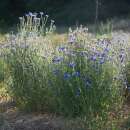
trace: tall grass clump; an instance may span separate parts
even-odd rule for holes
[[[112,38],[113,29],[113,25],[112,21],[107,20],[106,23],[102,22],[97,25],[96,30],[97,34],[96,32],[97,38],[105,37],[104,38],[108,37],[106,38]]]
[[[10,69],[12,80],[12,84],[10,90],[15,99],[17,103],[21,107],[31,111],[40,111],[45,109],[50,105],[52,104],[51,97],[52,97],[48,87],[48,61],[43,58],[44,57],[39,57],[35,52],[26,48],[25,49],[17,47],[15,51],[14,51],[10,53],[12,54],[7,57],[11,60],[7,60],[9,64],[11,69]]]
[[[6,50],[5,52],[4,48],[2,43],[0,46],[0,101],[1,101],[5,100],[3,101],[8,100],[9,97],[7,89],[7,84],[9,80],[10,75],[9,70],[8,64],[7,64],[5,60],[5,56]]]
[[[49,91],[48,82],[49,76],[48,78],[49,73],[48,68],[49,70],[49,58],[48,49],[49,49],[51,53],[52,49],[49,43],[46,39],[47,32],[46,27],[48,15],[44,16],[42,12],[40,14],[40,18],[37,18],[38,14],[34,14],[30,13],[26,15],[26,19],[25,17],[20,17],[20,29],[17,35],[11,34],[9,41],[10,39],[10,45],[8,49],[8,52],[6,56],[6,60],[10,68],[11,82],[9,89],[11,93],[11,94],[20,108],[26,108],[27,110],[34,111],[40,111],[49,108],[51,109],[50,104],[52,107],[52,100],[51,91]],[[51,33],[52,33],[50,29],[52,29],[53,24],[51,20],[51,23],[49,31]],[[45,31],[45,35],[40,31]],[[39,44],[42,41],[44,45]],[[29,33],[30,35],[27,34]],[[48,44],[45,43],[47,42]],[[45,58],[47,57],[48,59]]]

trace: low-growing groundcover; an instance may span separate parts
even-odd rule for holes
[[[113,43],[111,39],[106,38],[102,39],[98,39],[94,38],[88,33],[87,28],[80,27],[75,30],[69,29],[68,37],[68,41],[65,43],[55,47],[53,45],[53,40],[51,44],[50,42],[51,36],[54,35],[53,32],[54,27],[53,25],[54,21],[51,21],[50,27],[46,29],[46,22],[48,15],[44,16],[42,12],[39,14],[28,13],[25,17],[20,17],[20,26],[18,34],[11,36],[11,42],[10,46],[6,49],[5,60],[9,67],[10,71],[10,82],[9,89],[11,94],[20,108],[31,111],[47,111],[56,113],[71,119],[76,119],[80,121],[79,126],[83,129],[87,128],[93,130],[114,129],[114,119],[110,121],[110,116],[109,116],[111,112],[117,112],[121,107],[123,103],[124,81],[124,68],[128,58],[128,53],[129,45],[124,44],[120,43]],[[42,38],[43,44],[38,41]]]

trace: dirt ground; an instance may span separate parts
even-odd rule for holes
[[[4,116],[2,117],[3,119],[0,118],[1,122],[3,121],[4,127],[6,128],[2,129],[0,125],[0,130],[61,130],[61,129],[63,126],[62,118],[58,117],[57,117],[53,114],[54,115],[50,114],[43,113],[45,114],[35,113],[30,113],[22,112],[16,109],[16,107],[15,107],[13,102],[11,107],[11,103],[5,102],[7,103],[1,104],[0,105],[4,105],[3,112],[0,116]],[[6,108],[5,106],[6,104]]]
[[[57,116],[53,114],[43,113],[45,114],[35,113],[27,113],[19,111],[15,106],[16,105],[12,102],[7,102],[3,103],[4,102],[0,103],[0,107],[2,108],[3,106],[3,112],[4,113],[0,114],[0,130],[66,130],[65,127],[65,120],[61,117],[57,117]],[[128,99],[126,103],[124,105],[120,113],[122,114],[122,118],[120,122],[119,121],[120,129],[121,130],[130,130],[130,99]],[[2,128],[3,126],[4,123],[4,129]],[[79,130],[78,128],[77,130]]]

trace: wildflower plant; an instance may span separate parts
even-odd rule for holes
[[[62,58],[62,60],[58,60],[58,62],[52,62],[52,67],[56,72],[54,74],[52,70],[51,86],[53,89],[54,95],[56,95],[57,111],[58,112],[70,117],[82,117],[82,118],[86,117],[89,125],[92,123],[94,125],[96,120],[102,120],[102,123],[107,122],[108,118],[108,113],[113,110],[115,111],[120,108],[123,102],[123,80],[124,82],[123,73],[124,67],[127,61],[127,47],[124,45],[118,45],[118,43],[113,43],[112,40],[106,38],[102,39],[91,40],[89,44],[86,37],[86,40],[85,37],[87,35],[81,35],[85,33],[80,31],[80,36],[84,37],[84,42],[80,40],[79,34],[76,30],[76,40],[70,42],[68,41],[68,46],[64,45],[55,53],[55,55]],[[95,119],[95,121],[91,120]]]
[[[52,104],[53,103],[49,103],[51,98],[47,98],[53,96],[50,96],[51,94],[51,90],[50,92],[48,87],[49,75],[49,62],[51,58],[50,57],[53,50],[51,45],[46,36],[48,36],[53,32],[54,22],[55,21],[51,21],[51,24],[48,30],[47,27],[48,19],[49,15],[44,15],[41,11],[38,15],[38,13],[33,13],[29,12],[26,16],[18,18],[20,19],[20,24],[19,29],[17,34],[11,33],[8,39],[9,44],[7,48],[4,48],[6,51],[5,59],[10,68],[11,82],[9,85],[9,90],[11,94],[16,101],[19,107],[22,108],[26,108],[27,110],[34,111],[40,111],[44,109],[51,108],[49,109],[53,108],[48,106]],[[46,100],[48,102],[43,102]],[[41,44],[44,43],[44,45]]]
[[[44,58],[38,55],[36,50],[31,50],[31,48],[21,48],[17,46],[15,51],[12,50],[7,57],[7,63],[8,63],[10,67],[10,71],[12,83],[10,86],[9,91],[10,89],[11,94],[16,101],[18,106],[21,108],[23,108],[29,111],[40,111],[52,109],[51,108],[50,104],[51,105],[53,101],[51,101],[51,91],[49,91],[48,84],[49,75],[48,66],[48,61]]]
[[[101,123],[105,127],[109,116],[109,112],[113,111],[117,111],[121,106],[123,101],[123,88],[122,88],[124,80],[124,70],[126,63],[128,60],[128,47],[124,44],[112,41],[114,40],[106,38],[101,39],[97,39],[93,36],[89,34],[87,28],[83,28],[83,26],[81,26],[75,30],[69,29],[68,37],[68,41],[64,44],[60,44],[58,47],[50,46],[49,36],[50,36],[46,28],[46,24],[48,17],[41,12],[39,13],[41,14],[33,13],[26,14],[26,17],[20,17],[20,26],[19,31],[17,35],[12,34],[11,39],[11,45],[6,56],[6,60],[9,65],[12,83],[10,86],[10,90],[19,105],[30,110],[40,111],[47,110],[52,110],[59,114],[69,117],[79,117],[85,120],[87,125],[90,129],[95,130],[92,126],[96,128],[100,129]],[[53,25],[54,21],[51,21],[49,32],[53,32]],[[22,40],[18,39],[22,36]],[[33,40],[30,42],[31,38]],[[41,34],[45,34],[44,36]]]

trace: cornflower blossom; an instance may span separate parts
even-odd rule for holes
[[[77,65],[73,62],[70,62],[68,66],[72,68],[73,68]]]
[[[107,47],[104,49],[105,54],[106,53],[108,53],[110,49]]]
[[[67,72],[65,72],[64,75],[64,79],[67,80],[71,78],[71,74],[70,74]]]
[[[105,63],[105,59],[103,58],[101,59],[100,59],[99,63],[101,64]]]
[[[59,47],[58,50],[60,52],[62,52],[66,50],[66,48],[64,47]]]
[[[97,60],[97,56],[96,55],[92,55],[90,58],[90,60],[95,61]]]

